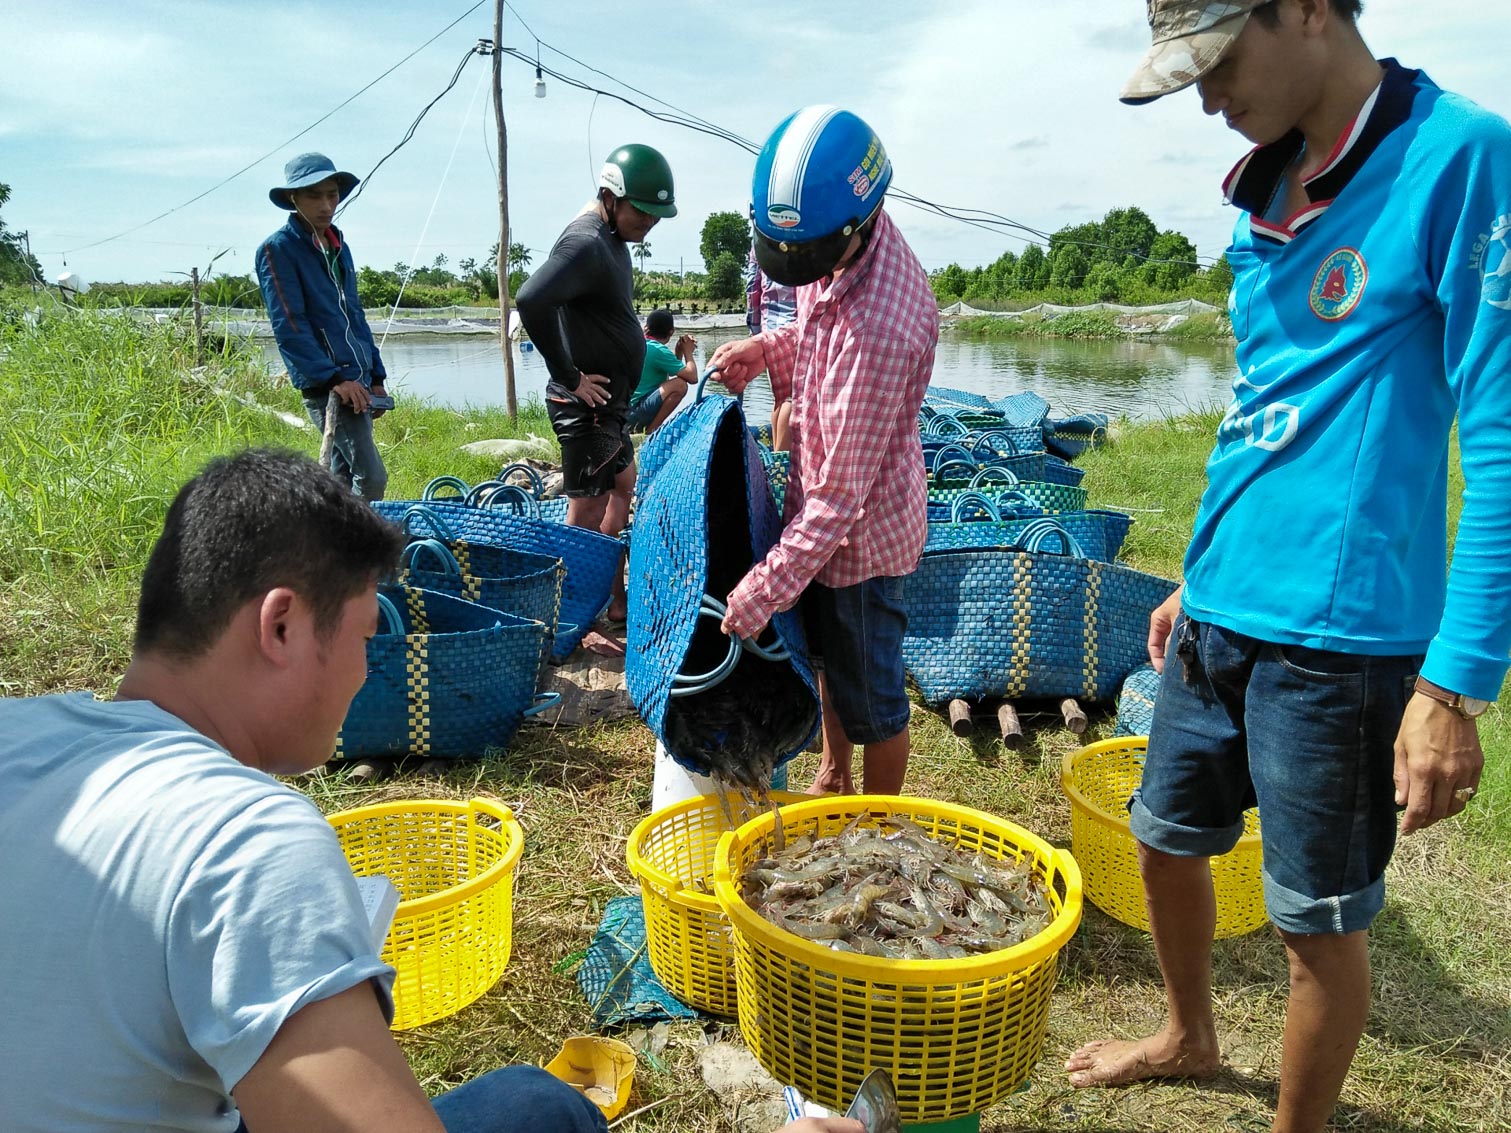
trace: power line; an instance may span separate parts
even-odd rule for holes
[[[109,237],[63,251],[62,256],[89,249],[108,243],[153,224],[200,200],[228,184],[314,129],[359,97],[454,27],[483,4],[485,0],[478,1],[433,36],[341,103],[308,126],[214,185],[186,201],[128,229]]]
[[[381,158],[361,181],[356,191],[345,200],[335,214],[338,216],[354,203],[380,167],[401,148],[412,139],[418,126],[430,109],[455,86],[468,61],[475,55],[482,54],[479,46],[475,45],[466,52],[457,66],[448,84],[421,110],[399,142]]]
[[[758,154],[761,148],[756,143],[690,112],[682,110],[562,51],[536,36],[537,44],[568,60],[672,111],[668,113],[650,108],[622,94],[605,90],[546,65],[515,48],[502,48],[503,53],[533,67],[569,86],[600,96],[612,98],[652,118],[724,140],[752,154]],[[1059,243],[1122,252],[1148,263],[1167,263],[1203,268],[1217,261],[1212,257],[1198,257],[1193,260],[1158,258],[1103,242],[1058,238],[1044,231],[989,210],[941,205],[906,191],[893,184],[887,192],[902,204],[993,233],[1031,242],[1055,240]]]

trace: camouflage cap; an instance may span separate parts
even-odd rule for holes
[[[1142,104],[1190,86],[1216,65],[1244,28],[1251,10],[1261,6],[1267,0],[1148,0],[1148,19],[1153,37],[1153,45],[1121,92],[1120,101],[1131,104]]]

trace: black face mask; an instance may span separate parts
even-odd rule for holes
[[[852,221],[833,234],[801,243],[785,242],[769,238],[759,231],[755,232],[755,254],[762,272],[774,282],[788,286],[800,286],[814,282],[831,273],[843,258],[856,229]],[[868,223],[858,228],[862,243],[856,254],[857,258],[864,252],[869,242],[872,226]]]

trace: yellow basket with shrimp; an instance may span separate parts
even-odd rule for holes
[[[1141,782],[1147,737],[1124,736],[1095,743],[1067,754],[1062,761],[1061,785],[1071,804],[1071,849],[1084,874],[1086,898],[1111,917],[1129,926],[1147,931],[1149,924],[1139,866],[1137,843],[1130,831],[1126,803]],[[1245,813],[1245,830],[1234,849],[1211,860],[1217,911],[1216,937],[1225,938],[1250,933],[1266,922],[1261,874],[1262,859],[1257,809]]]
[[[815,799],[780,808],[784,838],[835,836],[859,814],[905,816],[939,842],[1006,862],[1025,865],[1045,889],[1053,919],[1042,931],[1014,946],[961,959],[889,959],[837,951],[774,926],[743,901],[740,881],[746,869],[772,849],[774,815],[762,814],[721,838],[715,860],[715,891],[733,931],[740,1030],[764,1069],[821,1105],[842,1112],[871,1070],[884,1067],[892,1076],[904,1124],[938,1122],[976,1113],[1018,1089],[1042,1055],[1059,953],[1079,925],[1082,908],[1080,873],[1072,857],[1011,822],[967,807],[914,797],[842,796]]]
[[[515,868],[523,848],[523,832],[507,807],[488,799],[474,798],[468,802],[409,800],[371,805],[328,815],[348,860],[357,876],[385,875],[401,896],[381,957],[396,969],[394,1030],[409,1029],[453,1014],[482,996],[501,978],[510,956],[512,887]]]
[[[713,858],[721,835],[761,813],[738,795],[725,795],[728,812],[717,796],[703,796],[667,806],[644,819],[633,829],[627,845],[627,863],[640,885],[646,929],[648,957],[659,981],[680,1001],[711,1014],[732,1017],[737,1014],[732,945],[728,922],[713,893]],[[809,796],[773,790],[770,797],[779,805],[801,801]]]

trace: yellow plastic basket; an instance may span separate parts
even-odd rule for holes
[[[1086,898],[1107,914],[1129,926],[1147,931],[1149,925],[1138,861],[1137,840],[1131,835],[1126,807],[1129,798],[1141,782],[1147,737],[1133,736],[1105,740],[1068,753],[1062,761],[1061,785],[1071,804],[1071,850],[1084,873]],[[1245,813],[1245,831],[1232,851],[1211,860],[1217,911],[1216,937],[1223,938],[1249,933],[1267,922],[1263,898],[1258,811],[1252,809]]]
[[[395,801],[328,815],[356,875],[387,875],[401,897],[381,958],[396,969],[394,1030],[406,1030],[453,1014],[480,997],[502,977],[510,954],[513,873],[523,848],[523,832],[507,807],[488,799],[475,798],[466,803],[430,800]]]
[[[646,928],[648,957],[659,981],[680,1001],[710,1014],[732,1017],[736,1014],[734,955],[729,924],[713,892],[713,859],[720,835],[732,829],[717,796],[703,796],[668,806],[644,818],[633,830],[627,845],[627,863],[640,884]],[[737,795],[727,795],[736,826],[759,814]],[[810,796],[774,790],[770,795],[779,805],[802,801]]]
[[[768,812],[720,838],[715,862],[715,893],[734,930],[740,1032],[764,1069],[830,1110],[843,1111],[869,1071],[881,1067],[892,1075],[904,1124],[937,1122],[974,1114],[1016,1090],[1042,1055],[1058,955],[1081,919],[1081,879],[1073,858],[1012,823],[967,807],[918,798],[889,796],[823,797],[780,809],[786,836],[836,834],[859,812],[904,815],[942,841],[1001,860],[1026,862],[1047,889],[1055,917],[1046,929],[1015,947],[960,960],[891,960],[839,952],[776,928],[743,902],[737,881],[747,866],[769,851],[775,821]]]

